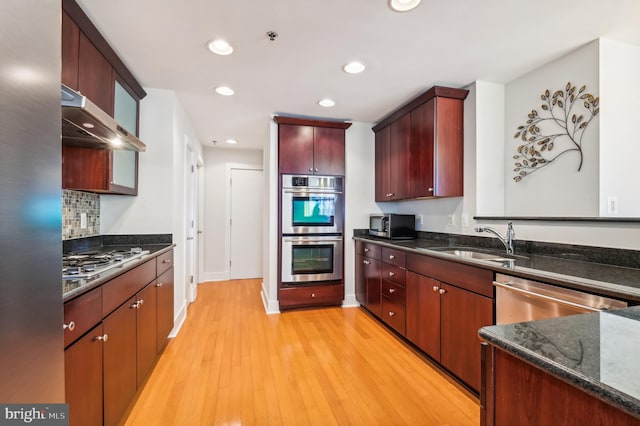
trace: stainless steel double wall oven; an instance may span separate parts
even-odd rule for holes
[[[286,286],[291,286],[315,283],[322,281],[335,281],[342,280],[343,258],[343,211],[344,207],[343,186],[343,177],[337,176],[295,175],[282,175],[281,214],[281,230],[282,234],[281,249],[281,283]]]

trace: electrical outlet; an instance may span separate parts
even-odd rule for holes
[[[82,229],[86,229],[87,227],[87,214],[86,212],[82,212],[80,215],[80,228]]]
[[[423,217],[423,216],[424,215],[420,214],[416,216],[416,223],[420,225],[424,224]]]
[[[608,214],[616,214],[618,213],[618,209],[617,198],[616,196],[610,196],[608,197],[607,208]]]
[[[454,214],[450,214],[448,217],[448,225],[451,226],[455,226],[455,216]]]

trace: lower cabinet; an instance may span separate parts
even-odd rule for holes
[[[158,261],[152,259],[96,289],[65,303],[65,383],[66,401],[69,405],[69,415],[70,425],[118,425],[135,395],[150,373],[158,355],[166,345],[168,336],[173,326],[173,297],[174,283],[171,251],[160,256],[164,261],[164,266],[157,268]],[[78,330],[85,326],[89,319],[97,324],[81,337],[76,336]],[[107,310],[104,317],[88,314],[102,311],[100,306]],[[118,303],[118,294],[123,294]],[[105,308],[112,305],[118,308]],[[106,290],[108,284],[114,284]]]
[[[66,400],[69,404],[69,426],[101,425],[103,420],[103,352],[104,336],[103,327],[100,323],[72,345],[65,350],[65,388]]]
[[[279,289],[279,303],[280,309],[287,309],[320,306],[327,306],[340,305],[344,298],[344,284],[338,284],[326,283],[328,284],[294,287],[283,287]]]

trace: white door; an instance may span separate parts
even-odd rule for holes
[[[231,169],[230,190],[231,202],[230,239],[230,279],[236,279],[257,278],[262,277],[262,248],[263,208],[262,204],[263,196],[263,170],[249,169]]]
[[[188,301],[193,302],[197,296],[197,284],[195,280],[195,231],[195,213],[196,209],[195,205],[197,190],[195,154],[189,144],[185,135],[185,240],[185,270],[186,296]]]

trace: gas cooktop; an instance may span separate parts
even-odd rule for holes
[[[63,256],[62,269],[62,279],[69,279],[90,278],[106,271],[123,265],[128,262],[138,259],[145,255],[149,254],[149,250],[143,250],[139,247],[134,247],[129,249],[98,250],[67,254]]]

